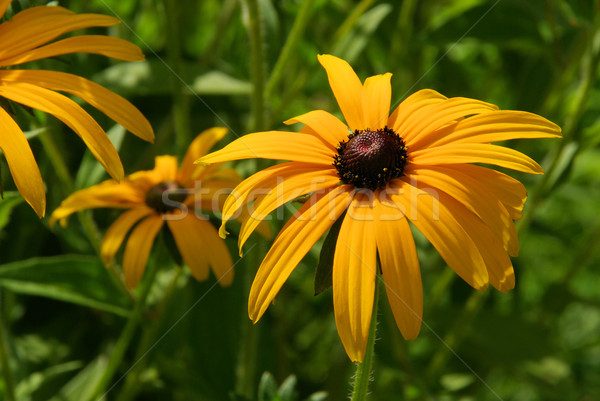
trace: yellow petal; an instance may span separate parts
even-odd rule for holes
[[[8,7],[12,1],[13,0],[0,0],[0,17],[1,19],[4,15]]]
[[[451,144],[433,148],[429,148],[416,151],[409,153],[412,158],[411,163],[419,166],[426,165],[438,165],[468,163],[478,163],[491,164],[531,174],[543,174],[543,170],[540,165],[532,159],[520,152],[500,146],[487,144],[460,143],[456,144]]]
[[[405,339],[415,339],[418,335],[420,330],[423,310],[423,295],[420,268],[415,245],[411,230],[405,217],[398,209],[390,207],[378,201],[375,210],[375,235],[382,273],[388,299],[397,325]]]
[[[163,224],[162,216],[157,215],[151,215],[139,223],[133,230],[130,235],[126,245],[123,260],[123,272],[126,285],[130,288],[135,288],[139,282],[146,267],[150,252],[155,238]]]
[[[350,133],[349,128],[342,122],[338,118],[327,112],[322,110],[314,110],[299,116],[295,117],[284,122],[286,124],[302,123],[309,127],[328,144],[334,149],[336,148],[341,141],[347,140]]]
[[[148,121],[138,109],[126,99],[95,83],[84,78],[71,74],[60,72],[36,70],[2,70],[0,74],[0,82],[17,82],[28,83],[52,90],[63,91],[79,97],[102,112],[138,137],[150,142],[154,141],[153,129]]]
[[[377,270],[376,257],[375,223],[373,216],[373,202],[358,194],[353,200],[342,223],[336,245],[333,266],[333,297],[334,311],[337,329],[347,354],[352,361],[362,362],[366,348],[372,315],[376,275]]]
[[[488,275],[484,261],[477,247],[446,205],[447,198],[443,192],[430,190],[426,191],[409,184],[402,179],[394,180],[392,185],[396,186],[394,191],[389,191],[388,195],[406,216],[429,241],[436,249],[440,255],[457,274],[470,285],[477,289],[486,289],[488,282]]]
[[[435,104],[424,107],[412,114],[400,128],[399,134],[403,137],[408,147],[414,150],[419,148],[419,141],[441,128],[462,119],[467,116],[481,113],[485,113],[498,109],[495,105],[474,99],[455,97]]]
[[[222,286],[226,286],[230,285],[233,279],[233,264],[228,250],[224,241],[219,238],[217,231],[208,221],[204,221],[198,218],[193,213],[189,213],[180,219],[180,215],[165,215],[167,223],[174,237],[178,248],[184,260],[189,267],[195,278],[200,281],[207,279],[209,271],[207,267],[211,266],[219,282]]]
[[[293,215],[280,232],[260,266],[251,287],[248,304],[249,317],[256,323],[264,313],[269,305],[293,270],[315,243],[345,210],[352,199],[351,186],[339,186],[326,194],[315,194]]]
[[[23,197],[31,206],[40,218],[44,217],[45,213],[46,201],[44,187],[40,172],[28,142],[24,134],[16,123],[4,109],[0,106],[0,148],[5,157],[16,187]]]
[[[11,20],[4,23],[0,26],[0,43],[4,43],[0,51],[0,60],[7,59],[42,45],[65,33],[79,29],[91,27],[110,26],[120,23],[118,19],[104,15],[94,14],[82,14],[78,15],[64,8],[56,6],[40,6],[23,10],[14,16]]]
[[[155,164],[154,171],[157,176],[158,182],[171,181],[175,181],[177,173],[177,158],[174,156],[166,155],[155,157]]]
[[[206,130],[199,134],[190,144],[177,174],[177,182],[184,184],[191,180],[196,178],[194,172],[202,170],[201,166],[195,165],[194,161],[204,155],[220,140],[227,134],[228,130],[224,127],[214,127]]]
[[[251,205],[247,205],[250,212],[248,218],[243,221],[239,236],[238,245],[241,254],[243,245],[257,226],[274,210],[280,206],[300,196],[310,193],[322,191],[334,187],[340,182],[338,175],[333,171],[325,171],[319,169],[288,176],[278,182],[276,186],[270,188],[269,193],[262,196]]]
[[[435,91],[430,89],[423,89],[414,93],[401,102],[399,106],[393,111],[388,120],[388,127],[392,128],[395,132],[400,132],[401,129],[410,117],[419,110],[428,106],[443,102],[448,98]]]
[[[331,165],[333,161],[334,151],[326,145],[317,137],[300,133],[276,131],[269,131],[245,135],[229,144],[223,148],[198,159],[195,163],[208,164],[250,158],[259,158],[295,161],[327,165]]]
[[[105,233],[100,252],[103,262],[108,266],[111,264],[125,237],[131,229],[140,219],[153,213],[152,209],[142,206],[141,207],[137,207],[122,214],[109,228]]]
[[[126,181],[119,183],[112,180],[108,180],[101,183],[85,189],[77,191],[61,202],[61,205],[52,213],[49,223],[51,227],[57,220],[61,220],[61,224],[66,224],[66,218],[77,211],[95,208],[126,208],[143,205],[145,197],[144,193]]]
[[[122,164],[114,147],[98,123],[78,105],[73,101],[66,97],[50,90],[26,83],[10,82],[0,86],[0,95],[22,104],[51,114],[61,120],[80,136],[93,154],[113,178],[119,180],[124,176]]]
[[[392,74],[387,72],[386,74],[378,75],[367,78],[364,83],[362,99],[362,106],[363,110],[365,127],[374,130],[381,129],[387,126],[391,100],[391,86],[390,82]]]
[[[318,59],[321,65],[325,68],[332,91],[348,125],[352,131],[367,128],[363,115],[363,105],[362,101],[363,93],[363,87],[358,77],[350,65],[345,61],[339,58],[329,55],[318,55]]]
[[[509,214],[500,201],[489,192],[482,191],[481,187],[476,183],[467,184],[469,177],[455,170],[444,168],[440,166],[430,166],[423,168],[413,168],[408,174],[417,181],[425,188],[430,188],[443,191],[482,219],[512,255],[518,254],[519,245],[515,226]]]
[[[222,225],[220,231],[221,238],[225,238],[226,233],[225,228],[226,222],[232,218],[239,217],[239,210],[250,201],[254,200],[257,196],[266,194],[281,181],[299,174],[319,170],[325,173],[334,168],[330,167],[325,169],[324,166],[305,163],[294,162],[290,162],[273,166],[258,172],[240,183],[231,193],[225,202],[222,214]]]
[[[129,41],[118,38],[100,35],[84,35],[76,37],[67,38],[17,55],[13,57],[7,58],[0,60],[0,66],[9,66],[71,53],[86,53],[97,54],[116,59],[126,61],[139,61],[144,59],[144,55],[139,47]]]
[[[419,142],[418,148],[444,145],[458,143],[488,143],[520,138],[556,138],[561,136],[561,129],[555,124],[544,118],[532,113],[517,111],[505,111],[500,110],[473,116],[461,121],[453,128],[449,134],[441,136],[433,134]],[[418,149],[413,146],[414,150]]]

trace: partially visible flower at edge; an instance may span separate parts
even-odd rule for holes
[[[508,175],[472,163],[490,164],[531,174],[542,174],[542,168],[533,160],[520,152],[490,143],[519,138],[560,138],[560,128],[546,119],[528,112],[498,110],[498,106],[468,98],[448,98],[432,90],[421,90],[408,97],[390,114],[391,94],[390,73],[368,77],[363,85],[347,61],[324,54],[318,59],[327,72],[331,88],[348,126],[327,111],[315,110],[289,120],[285,124],[304,123],[300,133],[273,131],[249,134],[198,160],[201,165],[250,158],[261,158],[290,161],[260,171],[242,182],[225,202],[220,233],[224,237],[226,222],[237,210],[253,200],[255,213],[245,223],[246,229],[239,237],[246,237],[262,218],[281,205],[303,194],[313,194],[281,230],[258,270],[249,295],[249,316],[255,323],[259,320],[293,270],[321,236],[345,213],[336,243],[332,274],[334,314],[339,335],[350,360],[363,361],[372,315],[378,258],[389,302],[398,327],[406,339],[416,339],[421,327],[423,300],[420,269],[409,221],[429,240],[449,266],[472,287],[484,291],[489,283],[504,293],[514,287],[514,272],[509,255],[516,256],[519,244],[513,220],[519,219],[527,194],[523,184]],[[256,188],[272,188],[269,194],[255,200],[251,195]]]
[[[144,56],[139,47],[125,40],[101,35],[82,35],[48,43],[61,35],[78,29],[116,25],[121,21],[109,16],[94,14],[77,14],[58,6],[39,6],[20,11],[10,20],[0,24],[0,97],[4,98],[53,115],[63,122],[79,135],[93,154],[113,178],[120,180],[124,174],[119,155],[101,127],[84,109],[75,102],[57,91],[64,92],[77,96],[96,108],[137,136],[149,142],[154,142],[154,133],[147,119],[128,100],[93,82],[72,74],[54,71],[42,70],[1,69],[33,61],[66,54],[80,52],[98,54],[125,61],[143,61]],[[43,183],[40,172],[24,133],[6,110],[0,107],[0,148],[5,156],[17,189],[40,217],[44,216],[46,203]],[[12,0],[0,0],[0,18],[4,15]]]
[[[68,217],[79,210],[96,208],[117,208],[128,209],[107,230],[101,248],[101,257],[106,265],[110,265],[124,240],[125,236],[131,231],[124,252],[122,267],[126,285],[131,288],[135,287],[143,274],[155,237],[166,222],[172,234],[179,252],[195,278],[200,281],[209,278],[209,265],[222,286],[228,286],[233,278],[232,260],[224,241],[219,237],[216,229],[207,218],[195,213],[195,209],[204,210],[221,209],[224,197],[219,201],[218,196],[238,185],[242,178],[231,168],[218,168],[218,164],[205,167],[193,165],[193,161],[204,154],[227,133],[227,128],[215,127],[202,132],[191,144],[178,170],[176,157],[167,155],[156,157],[154,170],[140,171],[127,176],[120,182],[109,180],[85,189],[74,192],[50,216],[50,226],[59,221],[64,227]],[[266,224],[261,233],[266,236],[270,235]]]

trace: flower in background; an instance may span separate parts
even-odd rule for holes
[[[0,69],[0,97],[52,114],[67,125],[80,136],[90,150],[113,178],[120,180],[124,174],[118,153],[98,123],[77,103],[58,92],[66,92],[81,98],[142,139],[153,142],[154,134],[149,122],[130,102],[101,86],[81,77],[68,73],[43,70],[12,69]],[[137,46],[124,40],[100,35],[84,35],[64,39],[49,43],[61,35],[81,28],[111,26],[121,22],[116,18],[95,14],[76,14],[59,6],[40,6],[20,11],[11,20],[0,24],[0,67],[13,67],[23,63],[65,54],[81,52],[98,54],[125,61],[143,60],[144,56]],[[5,156],[17,189],[40,217],[45,215],[45,192],[39,169],[23,132],[6,110],[0,107],[0,148]],[[12,0],[0,0],[0,19],[4,14]]]
[[[165,223],[171,231],[180,254],[197,280],[204,280],[209,277],[209,265],[222,286],[229,285],[233,278],[232,260],[224,241],[219,238],[217,231],[207,219],[194,212],[194,208],[205,210],[220,209],[219,196],[237,185],[242,179],[232,168],[217,169],[216,165],[204,167],[194,165],[193,161],[207,152],[228,131],[224,128],[216,127],[202,132],[191,144],[178,170],[176,156],[156,156],[154,170],[136,172],[126,177],[120,182],[108,180],[89,188],[77,191],[64,200],[52,214],[50,220],[51,226],[58,220],[65,226],[67,217],[80,210],[105,207],[128,209],[107,230],[101,248],[101,256],[105,264],[111,264],[126,235],[131,231],[125,248],[122,266],[126,284],[130,289],[136,286],[144,271],[154,239]]]
[[[271,131],[249,134],[200,159],[199,163],[214,163],[247,158],[263,158],[290,161],[260,171],[242,182],[224,203],[223,224],[239,209],[254,199],[253,190],[269,188],[273,190],[253,201],[254,214],[246,222],[239,238],[245,238],[260,219],[284,203],[304,194],[313,194],[281,230],[257,272],[249,295],[249,315],[254,322],[258,321],[292,271],[321,236],[343,215],[335,248],[332,276],[334,312],[339,335],[349,357],[354,361],[363,361],[372,314],[378,259],[388,298],[397,324],[405,338],[412,339],[418,335],[421,324],[423,301],[419,264],[409,221],[430,241],[450,267],[473,288],[484,290],[489,283],[504,293],[514,287],[514,273],[509,255],[517,255],[518,243],[514,220],[519,219],[527,192],[521,183],[505,174],[472,163],[490,164],[532,174],[544,173],[539,165],[524,154],[490,143],[518,138],[552,138],[560,136],[560,127],[541,117],[527,112],[499,110],[495,105],[468,98],[448,98],[432,90],[421,90],[408,97],[390,115],[391,89],[389,73],[367,78],[363,85],[347,61],[328,55],[318,56],[347,124],[323,110],[312,111],[285,122],[305,124],[300,133]]]

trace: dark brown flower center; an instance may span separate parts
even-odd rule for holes
[[[378,130],[357,130],[349,136],[348,140],[340,143],[337,148],[338,154],[334,158],[334,165],[342,182],[353,185],[358,188],[367,188],[373,190],[384,187],[390,180],[401,176],[407,163],[407,148],[402,138],[391,129],[386,127]]]
[[[184,202],[188,195],[188,191],[175,182],[171,181],[166,181],[155,185],[146,193],[145,202],[148,206],[155,210],[159,213],[163,214],[174,210],[181,209],[181,204]]]

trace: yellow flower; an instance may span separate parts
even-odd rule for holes
[[[285,122],[306,124],[301,133],[271,131],[250,134],[200,159],[201,164],[256,157],[290,161],[266,169],[244,180],[224,203],[223,224],[237,210],[253,199],[253,191],[263,189],[253,206],[255,213],[244,224],[240,237],[245,238],[261,218],[282,204],[304,194],[313,193],[311,197],[286,224],[277,237],[257,272],[249,297],[249,315],[254,322],[258,321],[292,271],[314,244],[345,211],[336,244],[332,274],[334,312],[339,335],[347,353],[353,361],[361,361],[365,352],[372,312],[378,258],[389,301],[397,324],[405,338],[414,339],[420,331],[423,301],[419,263],[408,219],[430,241],[451,268],[474,288],[484,290],[489,283],[504,293],[514,287],[514,274],[509,254],[517,255],[518,243],[513,220],[520,218],[527,191],[520,182],[502,173],[472,163],[489,164],[533,174],[542,174],[542,168],[525,154],[489,143],[517,138],[560,137],[560,128],[548,120],[527,112],[498,110],[494,105],[467,98],[448,98],[432,90],[421,90],[407,98],[390,115],[391,90],[389,73],[370,77],[362,84],[348,63],[328,54],[318,58],[327,73],[330,85],[348,125],[323,110],[312,111]]]
[[[155,169],[133,173],[120,182],[109,180],[72,194],[51,214],[50,225],[60,220],[63,227],[69,215],[81,210],[104,207],[129,209],[118,218],[106,232],[101,248],[101,255],[105,264],[111,264],[127,233],[131,231],[125,248],[123,260],[123,272],[127,286],[134,288],[143,274],[155,237],[165,222],[172,233],[176,244],[184,260],[197,280],[206,280],[209,275],[209,265],[222,286],[229,285],[233,278],[232,260],[224,241],[219,238],[217,231],[205,217],[194,212],[194,208],[205,210],[220,210],[219,197],[242,181],[240,177],[232,168],[217,169],[215,165],[207,167],[200,167],[193,164],[194,160],[203,155],[228,132],[225,128],[215,127],[202,132],[191,144],[178,170],[176,157],[167,155],[155,157]]]
[[[111,26],[121,22],[116,18],[94,14],[76,14],[59,6],[40,6],[21,11],[10,20],[0,24],[0,96],[13,101],[51,114],[62,121],[80,136],[90,150],[113,178],[120,180],[124,175],[122,165],[117,152],[103,130],[94,119],[75,102],[57,91],[69,93],[84,100],[142,139],[153,142],[154,134],[149,122],[130,102],[99,85],[76,75],[61,72],[38,70],[1,69],[36,60],[77,52],[92,53],[127,61],[143,60],[144,56],[139,48],[133,44],[121,39],[97,35],[83,35],[47,43],[64,34],[81,28]],[[45,215],[45,192],[39,169],[23,132],[9,114],[0,106],[0,148],[5,156],[17,189],[40,217]],[[0,0],[0,19],[4,14],[12,0]]]

